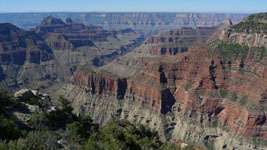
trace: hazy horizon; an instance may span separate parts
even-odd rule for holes
[[[167,0],[163,1],[157,0],[136,0],[132,1],[122,0],[100,0],[96,1],[88,0],[75,0],[77,1],[69,0],[48,0],[44,1],[28,0],[1,0],[0,5],[0,13],[34,13],[67,12],[167,12],[182,13],[186,12],[193,13],[254,13],[267,12],[267,0],[234,0],[236,1],[228,0],[221,1],[207,0],[201,0],[203,1],[195,0]]]

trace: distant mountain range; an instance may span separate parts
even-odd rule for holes
[[[42,19],[48,16],[52,16],[64,20],[67,18],[72,18],[74,22],[82,23],[88,25],[99,25],[105,28],[129,28],[129,27],[143,31],[146,35],[156,34],[163,30],[176,29],[185,26],[195,27],[198,26],[213,26],[218,25],[226,19],[231,19],[234,24],[238,23],[249,14],[240,14],[218,13],[193,13],[155,12],[92,12],[85,13],[73,12],[58,12],[56,13],[4,13],[0,14],[0,23],[4,23],[6,22],[11,23],[21,28],[26,29],[33,28],[41,23]]]

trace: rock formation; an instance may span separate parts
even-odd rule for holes
[[[148,39],[147,42],[149,44],[156,44],[158,45],[152,47],[150,51],[151,54],[158,55],[176,55],[179,53],[183,53],[188,51],[189,47],[194,46],[192,45],[197,45],[205,43],[209,38],[211,36],[217,31],[218,27],[198,27],[195,29],[188,27],[184,27],[178,30],[177,30],[162,32],[159,36],[155,36]]]
[[[131,20],[127,21],[124,17],[115,21],[114,24],[132,24],[136,26],[144,24],[156,26],[173,24],[178,25],[217,25],[223,21],[222,25],[215,27],[201,27],[193,28],[185,27],[178,30],[165,31],[157,36],[153,36],[141,44],[144,37],[137,31],[130,29],[121,29],[107,30],[98,26],[87,26],[83,24],[74,22],[68,18],[65,23],[59,19],[47,16],[34,31],[25,31],[9,24],[1,24],[5,29],[0,29],[0,53],[1,57],[0,80],[0,86],[13,88],[26,86],[37,87],[42,87],[55,96],[62,95],[71,100],[74,111],[78,116],[86,114],[90,115],[95,122],[103,126],[112,120],[121,119],[126,119],[134,123],[141,123],[158,131],[162,140],[182,141],[202,147],[218,149],[265,149],[267,136],[267,123],[266,119],[267,99],[267,74],[266,14],[250,15],[239,24],[233,26],[230,20],[222,21],[226,15],[211,15],[211,19],[202,19],[206,15],[190,14],[170,14],[181,20],[172,20],[168,23],[158,18],[157,14],[134,14],[130,18],[141,18],[138,23]],[[93,14],[98,17],[119,18],[124,14]],[[70,82],[65,82],[70,78]]]
[[[66,21],[66,23],[59,19],[49,16],[43,20],[39,26],[37,26],[35,30],[29,31],[25,31],[11,24],[5,23],[0,25],[0,81],[0,87],[3,88],[14,91],[18,88],[22,87],[39,88],[46,89],[54,84],[58,86],[62,83],[66,82],[77,68],[81,65],[86,65],[87,68],[92,68],[104,65],[106,63],[117,57],[125,54],[138,46],[143,41],[144,37],[140,34],[130,29],[122,29],[106,30],[98,26],[87,26],[83,24],[74,23],[69,17]]]
[[[141,30],[144,35],[147,36],[158,34],[160,31],[173,29],[177,29],[184,26],[191,27],[195,27],[200,26],[204,27],[211,26],[215,26],[220,24],[226,19],[231,19],[234,24],[238,23],[249,14],[234,14],[212,13],[157,13],[143,12],[145,13],[137,12],[116,13],[110,12],[101,12],[79,13],[32,13],[0,14],[0,23],[9,22],[18,26],[25,29],[34,28],[41,23],[43,19],[48,16],[52,16],[56,18],[60,18],[64,20],[71,17],[74,22],[79,22],[88,25],[102,26],[106,28],[128,28],[130,27],[134,29]]]
[[[99,124],[105,125],[109,120],[122,119],[127,119],[135,123],[141,123],[146,125],[159,131],[162,139],[183,140],[189,143],[216,149],[264,149],[267,136],[266,125],[266,110],[267,106],[266,99],[267,82],[266,77],[266,45],[251,45],[231,40],[231,35],[208,43],[199,42],[201,46],[196,45],[186,54],[171,56],[162,55],[164,56],[143,57],[150,52],[146,50],[139,57],[135,63],[144,63],[132,74],[125,77],[115,71],[107,72],[107,67],[101,67],[105,70],[95,72],[87,69],[80,69],[75,72],[71,79],[71,83],[58,90],[56,94],[63,94],[72,99],[76,114],[90,114]],[[147,42],[158,41],[162,42],[163,39],[150,38]],[[141,49],[137,48],[136,53],[141,52],[144,47],[148,47],[145,42]],[[226,32],[230,29],[236,28],[239,24],[225,29],[222,34]],[[246,33],[247,35],[251,34],[255,39],[256,33]],[[175,46],[180,47],[179,42],[174,44]],[[258,43],[264,43],[262,40]],[[173,42],[165,42],[168,44]]]
[[[267,41],[267,37],[266,33],[267,31],[266,14],[262,13],[264,14],[258,14],[254,16],[249,16],[244,19],[241,23],[228,28],[222,32],[222,33],[219,38],[224,42],[227,43],[239,43],[239,44],[248,46],[252,47],[265,47],[266,49]]]

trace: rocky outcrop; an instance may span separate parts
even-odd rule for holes
[[[198,27],[194,29],[189,27],[184,27],[178,30],[169,31],[163,32],[160,35],[151,37],[146,41],[146,43],[151,44],[157,44],[151,48],[150,53],[154,55],[176,55],[180,53],[188,52],[190,48],[190,47],[205,43],[208,39],[209,40],[212,35],[216,33],[216,31],[221,30],[220,26],[216,27]],[[216,38],[212,39],[216,41]]]
[[[82,70],[84,71],[76,71],[71,80],[74,85],[77,85],[84,89],[87,93],[95,94],[106,97],[112,96],[117,98],[120,99],[126,99],[138,102],[144,105],[146,105],[152,108],[160,111],[161,109],[161,93],[155,89],[151,87],[147,87],[144,85],[130,81],[126,79],[121,79],[109,73],[105,72],[97,73],[97,74],[87,70]]]
[[[219,37],[220,40],[226,43],[238,43],[245,46],[256,47],[263,47],[267,48],[267,34],[266,32],[267,28],[266,17],[266,13],[261,13],[263,14],[259,14],[251,15],[244,19],[241,23],[228,28],[223,31]]]
[[[18,99],[28,99],[35,96],[33,95],[35,94],[31,93],[33,92],[28,89],[22,89],[22,90],[15,92],[14,97]]]

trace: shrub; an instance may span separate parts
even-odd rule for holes
[[[79,122],[74,122],[70,124],[68,124],[66,125],[66,129],[70,135],[71,141],[73,142],[77,142],[81,141],[84,133],[86,133],[86,131],[84,129],[83,125]]]
[[[116,121],[114,122],[109,124],[103,128],[98,132],[92,135],[82,148],[85,149],[91,150],[98,149],[126,149],[130,150],[141,149],[147,150],[145,149],[165,149],[176,150],[175,146],[170,144],[170,143],[163,144],[159,139],[157,132],[154,132],[146,128],[142,125],[140,125],[137,127],[134,126],[127,121]]]
[[[42,130],[40,131],[33,131],[29,132],[27,136],[24,140],[25,145],[24,149],[39,149],[37,150],[46,149],[58,149],[59,147],[58,142],[57,144],[58,135],[51,131]]]
[[[169,143],[171,142],[167,142],[163,144],[159,149],[160,150],[179,150],[182,148],[175,146],[176,145]]]
[[[29,104],[32,105],[40,105],[40,100],[37,98],[31,97],[28,101]]]
[[[185,87],[185,91],[189,91],[187,90],[191,89],[192,85],[192,83],[187,83]]]
[[[45,126],[49,124],[49,119],[47,118],[47,114],[46,114],[43,112],[38,113],[40,112],[34,112],[29,121],[29,123],[33,128],[37,129],[41,129],[45,127]]]
[[[228,94],[228,92],[226,90],[222,89],[220,90],[219,91],[222,98],[226,98]]]
[[[218,121],[212,121],[212,127],[218,127]]]
[[[242,46],[239,44],[219,44],[216,50],[216,53],[218,53],[222,56],[225,61],[228,60],[230,59],[228,58],[236,58],[240,56],[241,54],[241,58],[244,59],[247,55],[248,51],[248,47],[246,46]]]
[[[230,100],[234,102],[236,102],[238,97],[237,96],[235,92],[231,92],[230,96]]]
[[[195,148],[193,146],[189,145],[182,150],[195,150]]]
[[[239,102],[241,106],[242,104],[242,106],[245,105],[247,103],[247,99],[248,97],[247,96],[243,96],[240,100]]]
[[[18,128],[14,121],[5,117],[3,116],[5,115],[0,115],[0,138],[4,140],[5,139],[11,139],[13,140],[19,138],[22,134],[21,130]]]
[[[60,95],[58,99],[59,102],[61,107],[62,111],[67,113],[71,113],[73,109],[71,106],[71,102],[70,102],[62,96]]]
[[[263,31],[264,32],[266,32],[267,30],[267,25],[266,23],[258,22],[242,22],[236,25],[232,26],[232,29],[236,30],[234,31],[249,33],[259,33]]]

